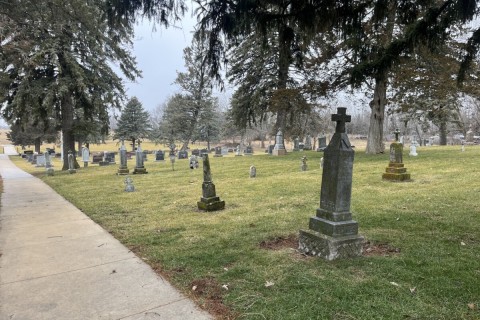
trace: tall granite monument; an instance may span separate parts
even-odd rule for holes
[[[283,142],[283,134],[280,129],[276,134],[274,149],[273,147],[272,154],[274,156],[280,156],[285,155],[287,154],[286,149]]]
[[[208,153],[202,155],[203,161],[203,176],[202,191],[202,195],[201,199],[197,203],[197,205],[200,210],[211,211],[222,210],[225,206],[225,202],[220,200],[220,198],[216,196],[215,186],[212,180],[210,166],[209,162]]]
[[[140,145],[140,143],[139,142],[137,147],[136,154],[136,165],[133,172],[135,174],[147,174],[146,168],[144,166],[144,155]]]
[[[121,139],[121,146],[119,150],[120,156],[120,165],[117,171],[117,174],[120,175],[127,175],[129,172],[129,170],[127,166],[127,152],[126,148],[124,144],[124,139]]]
[[[347,258],[361,255],[364,238],[358,234],[358,223],[352,219],[350,208],[354,153],[345,130],[345,123],[351,121],[351,116],[346,114],[346,108],[337,108],[337,114],[332,115],[332,121],[337,121],[336,131],[324,152],[324,161],[320,199],[320,208],[317,209],[316,216],[310,218],[309,230],[300,230],[299,245],[299,250],[307,254],[318,256],[330,261],[340,258]]]

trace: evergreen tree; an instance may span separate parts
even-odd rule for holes
[[[143,107],[141,103],[136,97],[132,97],[122,111],[120,118],[117,124],[117,128],[114,135],[114,139],[124,139],[128,140],[132,142],[132,150],[135,151],[135,142],[141,139],[144,139],[149,137],[151,129],[149,118],[150,118],[149,113],[143,109]]]
[[[7,27],[2,29],[2,44],[0,74],[0,101],[4,118],[11,123],[25,124],[30,117],[38,122],[46,122],[46,119],[59,119],[58,128],[63,132],[63,148],[65,152],[75,150],[74,124],[76,118],[88,121],[99,121],[103,134],[108,130],[108,107],[120,107],[124,92],[121,79],[112,71],[111,64],[116,62],[127,78],[134,79],[139,73],[135,67],[135,61],[122,43],[129,43],[132,31],[129,25],[118,22],[113,29],[108,26],[105,16],[106,9],[105,2],[77,0],[48,0],[40,3],[34,0],[20,1],[8,1],[0,14],[7,17]],[[63,170],[68,169],[68,158],[64,157]]]

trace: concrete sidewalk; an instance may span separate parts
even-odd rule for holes
[[[132,253],[98,225],[40,180],[19,169],[8,159],[7,155],[0,155],[0,175],[3,180],[4,191],[1,195],[0,220],[0,320],[72,319],[129,319],[213,319],[208,313],[200,310],[189,300],[176,291],[169,283],[154,273],[150,267]],[[5,154],[16,151],[10,146],[5,146]]]

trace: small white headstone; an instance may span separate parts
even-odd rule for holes
[[[418,156],[417,151],[416,153],[416,148],[415,144],[411,144],[410,147],[410,151],[409,155],[412,156]]]

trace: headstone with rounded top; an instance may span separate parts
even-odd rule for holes
[[[87,147],[83,147],[82,150],[82,160],[84,163],[84,167],[88,167],[89,160],[90,154],[89,149]]]
[[[135,174],[147,174],[146,168],[144,166],[144,155],[141,148],[141,147],[139,142],[136,152],[136,165],[133,172]]]
[[[75,164],[75,159],[73,154],[72,151],[69,151],[68,154],[68,159],[67,157],[68,163],[68,172],[71,174],[76,173]]]
[[[123,138],[121,141],[121,145],[119,150],[120,158],[120,165],[117,171],[117,174],[120,175],[125,175],[129,173],[129,170],[127,166],[127,151],[124,142]]]
[[[250,168],[250,178],[255,178],[256,176],[256,168],[253,164]]]
[[[310,218],[309,230],[300,230],[299,245],[299,250],[305,253],[331,260],[360,256],[362,253],[364,238],[358,234],[358,223],[352,219],[350,209],[354,152],[345,131],[345,123],[351,121],[351,116],[346,114],[346,108],[337,108],[337,114],[332,115],[332,120],[337,122],[335,133],[324,152],[324,163],[322,177],[320,200],[320,208],[317,209],[316,216]]]

